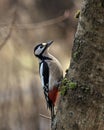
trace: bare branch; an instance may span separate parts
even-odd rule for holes
[[[70,13],[69,10],[66,10],[63,15],[53,19],[48,20],[43,22],[30,24],[15,24],[17,14],[17,10],[18,6],[16,6],[15,9],[13,19],[9,28],[10,28],[9,31],[8,35],[7,36],[4,40],[0,46],[0,51],[4,46],[5,44],[6,46],[7,41],[8,41],[12,34],[12,32],[14,28],[17,29],[37,29],[45,27],[51,25],[56,24],[65,20],[69,18]],[[8,24],[3,23],[1,24],[0,25],[4,26],[8,26]]]
[[[51,118],[42,114],[40,114],[40,116],[46,119],[51,120]]]
[[[63,15],[56,18],[55,18],[45,21],[38,23],[31,23],[25,24],[27,23],[21,24],[14,24],[14,28],[17,29],[37,29],[41,28],[55,24],[59,23],[69,18],[70,13],[69,10],[65,10],[64,14]],[[6,24],[3,23],[1,24],[0,25],[3,26],[4,25],[5,26],[9,25],[5,23]]]
[[[17,12],[17,7],[14,12],[14,14],[13,19],[9,28],[9,33],[8,34],[2,43],[1,45],[0,43],[0,50],[4,47],[11,36],[12,34],[14,23],[15,25],[16,18],[17,14],[16,16]]]

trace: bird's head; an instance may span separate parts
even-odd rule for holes
[[[43,54],[46,54],[49,47],[53,42],[54,41],[48,41],[50,42],[38,44],[34,49],[34,55],[39,58],[40,57],[45,55]]]

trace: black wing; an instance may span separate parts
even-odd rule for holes
[[[41,72],[41,73],[43,77],[44,86],[48,86],[47,85],[49,81],[49,69],[48,64],[44,61],[40,63],[39,70],[43,72]],[[42,69],[41,66],[41,64],[42,65]],[[41,67],[41,70],[40,69]]]
[[[43,90],[44,88],[44,93],[47,104],[47,108],[48,106],[50,110],[52,107],[52,102],[49,98],[48,96],[49,88],[49,69],[48,64],[44,61],[40,63],[40,68],[42,64],[43,65],[42,70],[42,74],[44,82],[44,86]]]
[[[44,85],[47,86],[49,82],[49,69],[48,65],[44,60],[43,65],[43,73],[44,81]]]

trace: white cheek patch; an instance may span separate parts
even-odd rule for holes
[[[40,46],[35,52],[36,55],[42,54],[40,53],[42,52],[44,48],[40,48]]]

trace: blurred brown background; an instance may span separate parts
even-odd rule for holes
[[[54,40],[54,44],[51,46],[50,51],[53,55],[59,59],[62,64],[64,72],[69,66],[70,56],[74,35],[76,29],[77,21],[74,17],[75,13],[80,7],[81,0],[23,0],[0,0],[0,130],[50,130],[50,120],[45,119],[39,116],[39,114],[43,114],[49,116],[46,106],[44,96],[41,87],[40,80],[38,72],[38,60],[34,57],[33,50],[35,45],[41,42],[45,42],[49,40]]]

